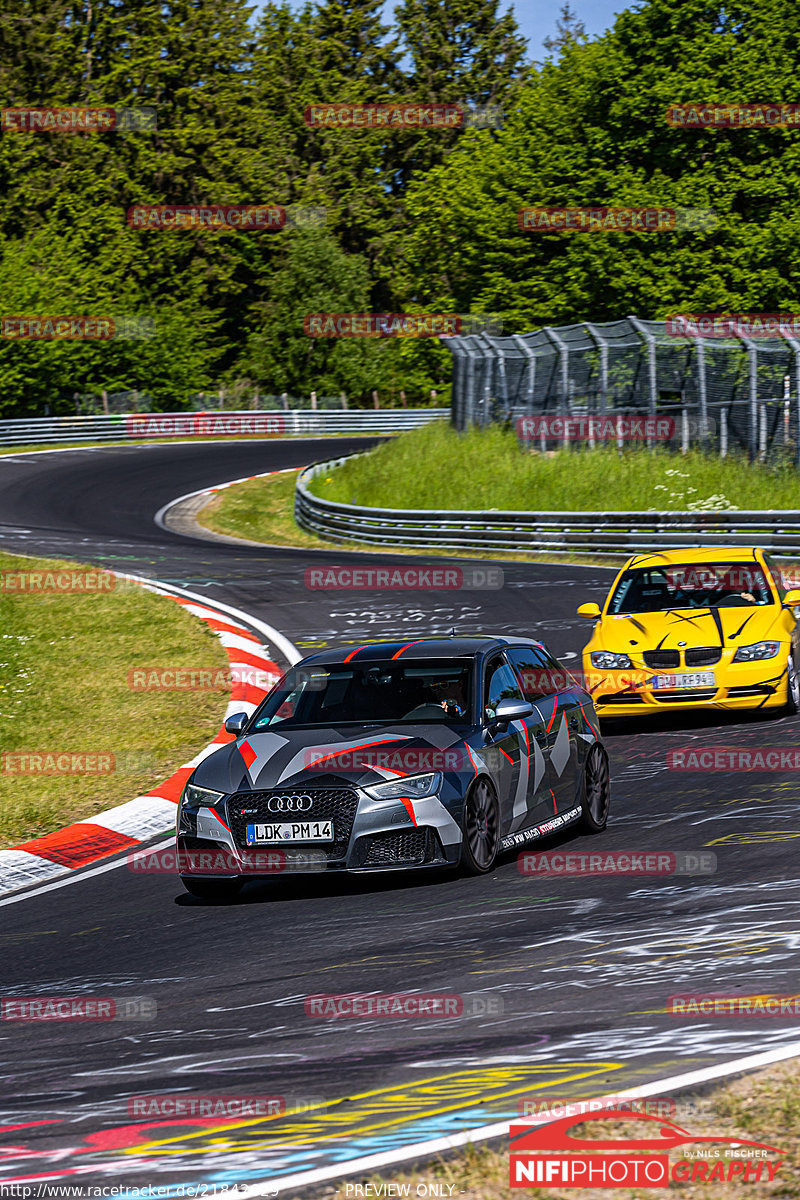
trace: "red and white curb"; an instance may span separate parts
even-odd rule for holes
[[[213,739],[194,758],[177,769],[168,779],[147,793],[60,830],[0,851],[0,895],[63,875],[174,829],[178,800],[193,769],[221,745],[234,740],[222,725]],[[191,614],[205,621],[215,632],[226,651],[232,675],[246,679],[255,675],[268,686],[263,687],[247,682],[234,683],[224,717],[240,711],[251,713],[282,673],[253,629],[257,630],[291,665],[302,657],[291,642],[267,624],[235,608],[209,600],[188,590],[134,576],[120,574],[116,576],[177,601]]]

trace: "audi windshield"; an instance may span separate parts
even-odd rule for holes
[[[628,570],[623,574],[615,588],[608,607],[608,614],[661,612],[676,609],[763,605],[774,603],[762,568],[755,562],[738,563],[690,564]]]
[[[402,664],[396,661],[312,665],[290,670],[257,712],[250,733],[269,727],[296,728],[431,722],[468,722],[472,689],[472,661],[449,659]]]

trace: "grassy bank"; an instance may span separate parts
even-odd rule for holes
[[[0,554],[0,712],[0,846],[7,846],[54,830],[148,791],[194,754],[214,735],[224,713],[227,691],[139,691],[129,687],[129,671],[138,667],[227,669],[227,657],[214,633],[174,602],[138,588],[50,593],[7,590],[15,582],[4,573],[69,571],[71,581],[98,575],[84,565]],[[62,774],[20,773],[27,764],[20,754],[105,755],[92,765],[110,770]]]
[[[800,499],[800,477],[791,466],[774,469],[737,458],[720,459],[693,451],[683,457],[663,450],[631,449],[619,454],[615,447],[553,452],[548,455],[522,452],[514,433],[495,426],[458,435],[448,424],[436,423],[403,434],[312,483],[314,493],[328,500],[378,507],[416,508],[556,510],[648,510],[754,508],[796,508]]]
[[[741,1177],[730,1182],[670,1182],[668,1194],[678,1200],[736,1200],[746,1195],[753,1200],[796,1197],[800,1194],[798,1111],[800,1107],[800,1086],[795,1059],[747,1076],[706,1095],[677,1097],[675,1115],[668,1119],[700,1138],[718,1134],[725,1137],[737,1137],[778,1147],[785,1152],[779,1171],[771,1185],[767,1180],[742,1182]],[[461,1200],[512,1200],[521,1195],[544,1200],[570,1200],[577,1195],[583,1200],[641,1200],[647,1194],[656,1195],[660,1193],[647,1188],[539,1188],[512,1189],[509,1185],[509,1159],[507,1147],[499,1151],[470,1146],[464,1151],[409,1172],[385,1173],[381,1180],[372,1175],[373,1190],[362,1194],[381,1195],[374,1185],[392,1182],[395,1195],[448,1195]],[[573,1127],[572,1134],[579,1137],[643,1138],[641,1122],[606,1123]],[[701,1147],[686,1146],[687,1154],[680,1148],[669,1152],[671,1165],[688,1158]],[[325,1193],[339,1200],[355,1195],[352,1178],[349,1192],[344,1184]],[[766,1161],[778,1162],[779,1156],[768,1153]],[[444,1190],[433,1191],[434,1183]]]

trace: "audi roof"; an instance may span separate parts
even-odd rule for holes
[[[521,645],[543,646],[541,642],[532,638],[497,636],[462,636],[456,635],[404,641],[399,639],[382,642],[369,642],[352,649],[344,647],[325,650],[309,656],[303,661],[322,665],[356,660],[360,662],[375,660],[398,659],[422,659],[472,656],[476,653],[502,649],[506,646]]]

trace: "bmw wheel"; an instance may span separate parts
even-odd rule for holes
[[[184,886],[191,896],[201,899],[222,902],[234,899],[239,892],[242,884],[241,879],[204,879],[182,876],[181,879]]]
[[[610,804],[610,775],[608,758],[604,749],[598,744],[594,744],[589,750],[584,768],[580,801],[582,812],[579,828],[586,833],[598,833],[606,827]]]
[[[793,655],[790,653],[787,663],[787,700],[786,711],[787,715],[796,715],[800,710],[800,677],[794,662]]]
[[[487,780],[479,779],[470,790],[466,798],[462,826],[462,847],[461,866],[468,874],[477,875],[490,872],[495,865],[499,851],[499,812],[496,794]]]

